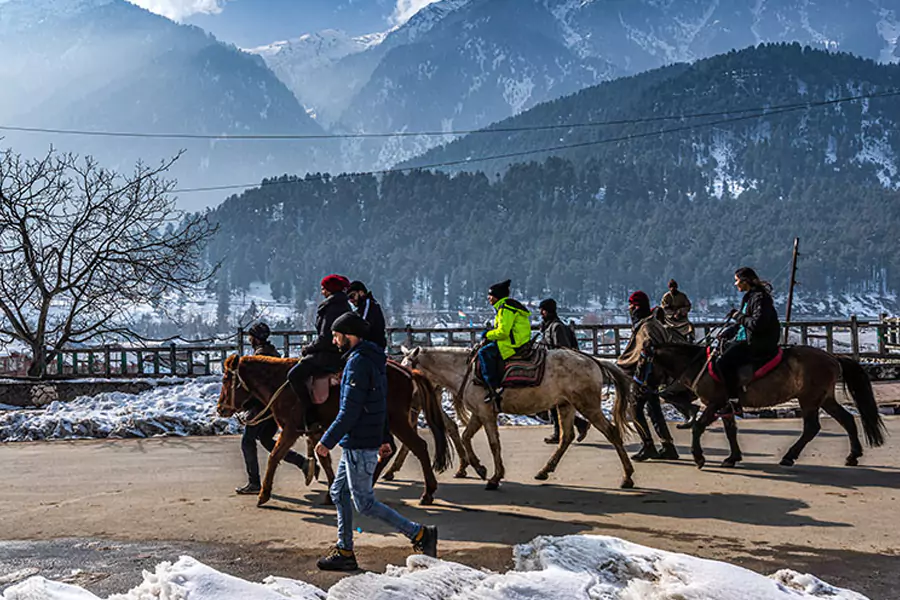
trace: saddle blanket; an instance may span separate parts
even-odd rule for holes
[[[545,372],[547,349],[543,344],[528,344],[518,349],[517,353],[505,361],[504,370],[504,376],[501,385],[506,388],[537,387],[541,385]],[[480,386],[485,386],[481,371],[480,361],[475,360],[475,380]]]
[[[783,357],[783,350],[779,347],[777,354],[770,360],[761,366],[755,371],[751,382],[762,378],[770,373],[781,364]],[[722,379],[716,371],[714,365],[714,360],[708,360],[708,373],[717,383],[722,383]],[[707,359],[711,356],[712,349],[707,347]]]

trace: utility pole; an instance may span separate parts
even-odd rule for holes
[[[789,291],[786,310],[786,317],[784,337],[784,342],[785,344],[789,343],[789,335],[793,298],[796,281],[797,266],[799,253],[799,238],[795,238],[793,245],[793,253]]]

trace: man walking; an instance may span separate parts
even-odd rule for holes
[[[244,486],[236,488],[235,492],[240,495],[257,495],[260,490],[260,472],[256,445],[257,441],[271,454],[276,442],[274,437],[278,432],[278,426],[274,419],[268,418],[259,423],[246,425],[241,441],[241,447],[249,482]],[[249,340],[256,356],[281,357],[274,345],[269,342],[270,330],[269,326],[263,322],[256,322],[248,331]],[[294,465],[305,472],[307,479],[305,484],[309,485],[314,474],[309,468],[308,459],[294,451],[290,450],[283,461]],[[247,403],[248,408],[246,417],[248,424],[252,422],[265,407],[255,398]]]
[[[558,308],[555,299],[549,298],[542,301],[539,305],[542,320],[540,330],[544,343],[551,348],[570,348],[578,350],[578,343],[573,330],[564,324],[558,316]],[[560,429],[557,409],[553,409],[549,411],[551,421],[553,425],[553,434],[549,437],[545,438],[544,442],[548,444],[558,444],[560,440]],[[578,431],[577,441],[582,442],[590,430],[590,423],[576,414],[575,421],[575,426]]]
[[[365,340],[369,325],[356,313],[347,313],[338,318],[332,325],[334,345],[346,353],[346,365],[342,376],[340,412],[315,448],[316,453],[324,458],[338,442],[342,448],[342,456],[330,493],[337,510],[338,542],[332,553],[316,562],[320,570],[351,571],[358,568],[353,548],[353,507],[364,515],[382,520],[409,538],[417,552],[436,558],[438,535],[437,527],[425,526],[410,521],[374,498],[373,477],[379,458],[387,458],[391,453],[386,401],[386,357],[383,350],[373,343]]]

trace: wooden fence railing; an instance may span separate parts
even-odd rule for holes
[[[203,376],[221,373],[221,365],[229,353],[249,354],[251,350],[246,332],[239,328],[233,344],[140,347],[120,346],[100,346],[63,349],[48,366],[47,377],[121,377],[138,378]],[[887,359],[900,360],[900,318],[882,318],[876,321],[865,321],[851,317],[842,321],[799,321],[788,324],[791,343],[816,346],[831,352],[861,359]],[[407,328],[389,328],[387,332],[392,354],[399,354],[402,346],[471,346],[478,343],[483,327],[431,328]],[[623,323],[609,324],[584,324],[574,326],[581,349],[602,358],[615,358],[623,351],[631,335],[631,325]],[[313,340],[316,332],[308,330],[274,331],[270,339],[285,356],[299,356],[301,348]],[[719,323],[699,322],[695,326],[697,338],[701,339],[717,327]],[[0,371],[0,376],[16,375]]]

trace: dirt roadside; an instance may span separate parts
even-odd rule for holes
[[[512,546],[542,535],[593,533],[618,536],[638,543],[736,563],[767,574],[786,567],[808,572],[879,599],[900,597],[900,532],[895,513],[900,490],[900,459],[897,452],[900,418],[887,417],[890,438],[886,447],[869,451],[858,469],[842,467],[848,440],[830,420],[823,420],[823,431],[794,469],[777,467],[778,458],[796,438],[801,424],[793,420],[750,420],[740,423],[746,463],[736,470],[709,468],[701,472],[687,461],[637,465],[637,491],[618,490],[621,469],[613,451],[593,431],[585,443],[574,446],[550,481],[542,484],[531,479],[551,452],[542,442],[547,428],[507,428],[501,433],[508,476],[499,492],[485,492],[481,481],[442,476],[435,507],[418,507],[420,468],[411,460],[396,482],[379,484],[378,496],[414,520],[437,524],[442,534],[441,557],[500,571],[511,566]],[[0,496],[0,563],[0,578],[26,568],[54,578],[68,578],[100,594],[123,591],[140,580],[140,570],[187,553],[225,572],[256,580],[270,574],[299,578],[327,588],[336,576],[318,573],[313,561],[335,540],[333,508],[320,506],[324,484],[304,488],[298,470],[284,466],[276,481],[276,497],[266,509],[255,508],[255,499],[232,494],[244,475],[237,438],[168,438],[145,440],[0,444],[0,463],[6,476]],[[360,561],[368,570],[381,571],[386,564],[401,564],[409,550],[404,540],[370,520],[360,519],[357,541]],[[710,461],[726,456],[723,433],[714,428],[706,438]],[[483,436],[477,437],[476,451],[491,465]],[[679,448],[686,453],[687,437],[678,431]]]

